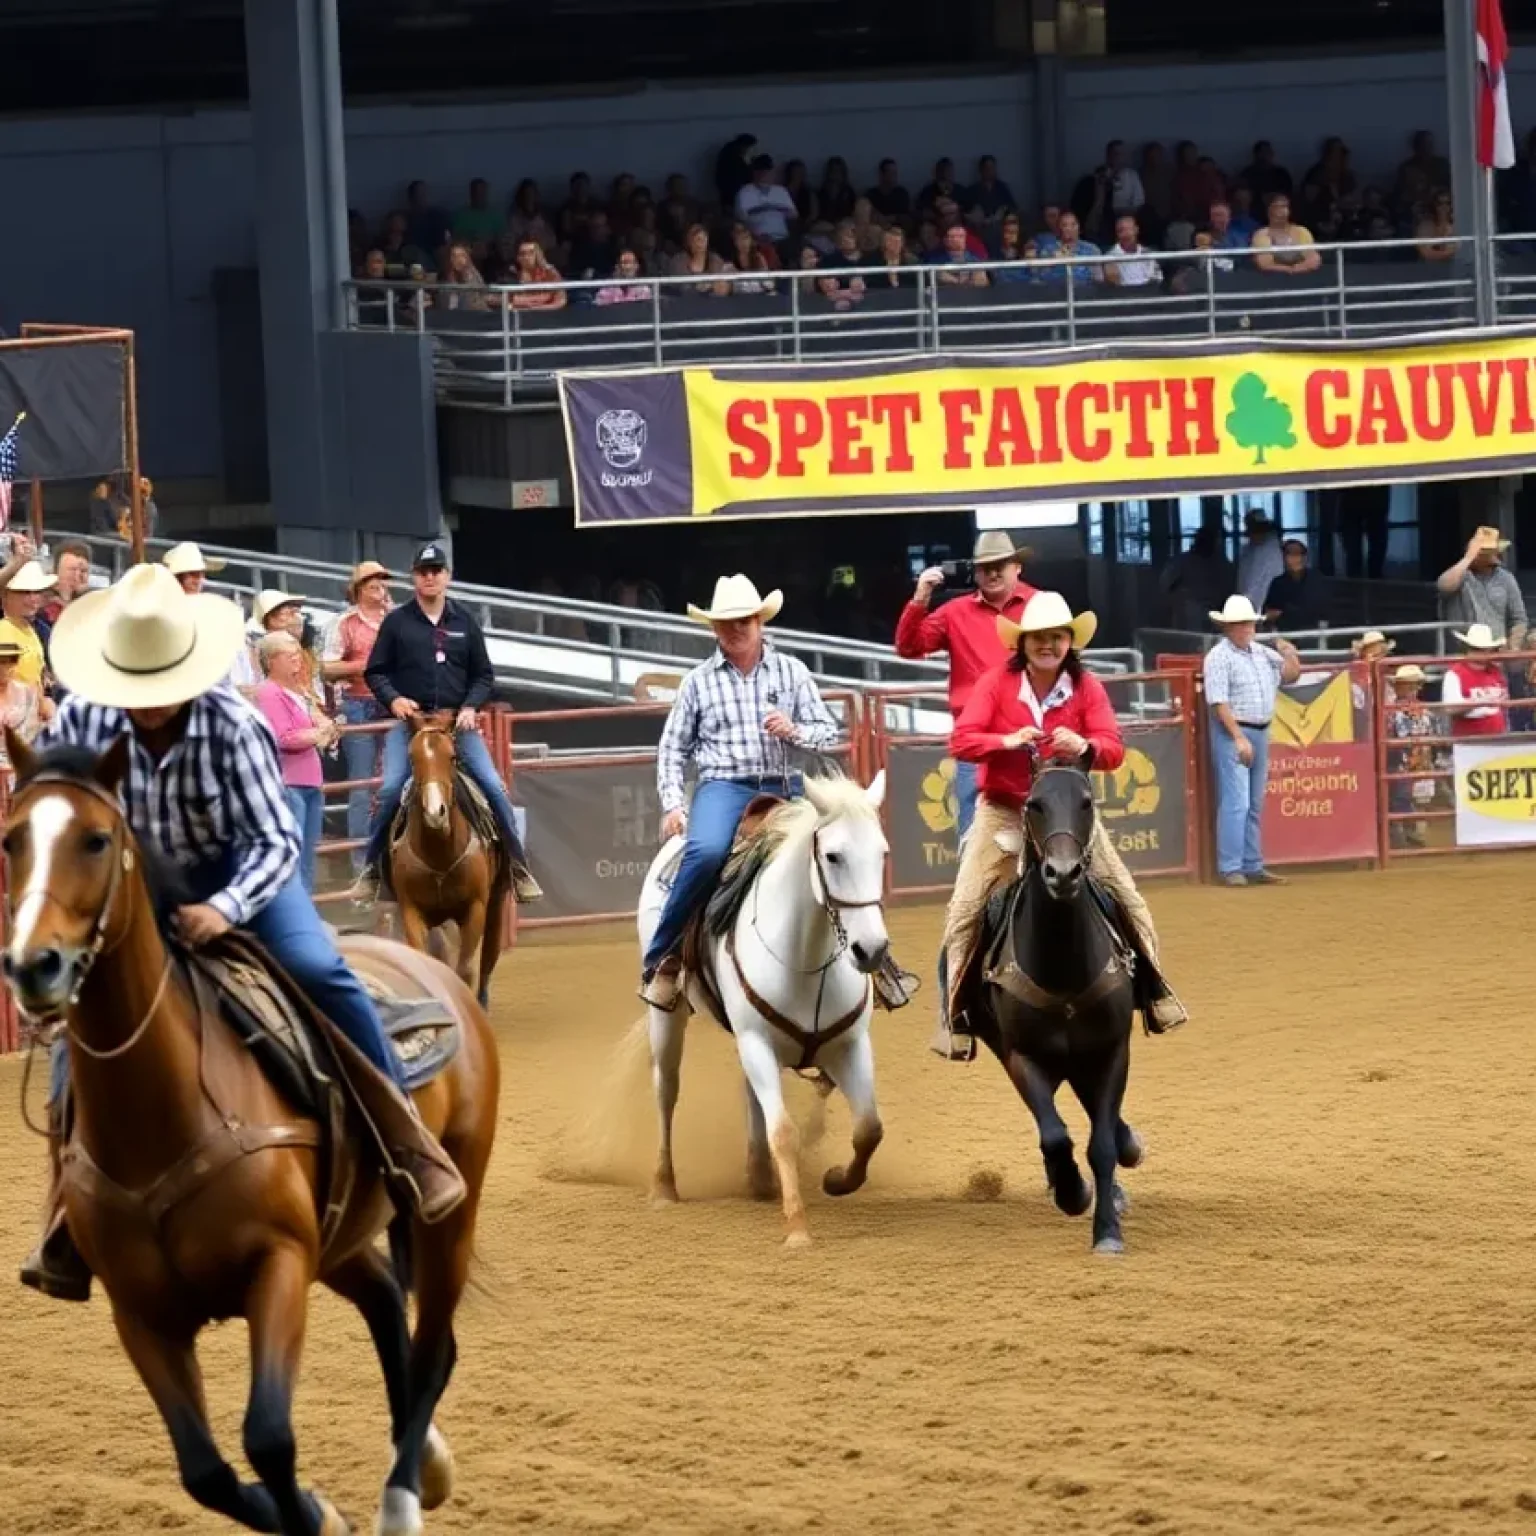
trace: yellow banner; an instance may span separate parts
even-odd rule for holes
[[[590,521],[972,506],[991,500],[1075,499],[1499,473],[1528,463],[1536,446],[1536,337],[1463,335],[1441,342],[1402,346],[1253,344],[1242,348],[1101,349],[1093,356],[942,357],[828,366],[695,368],[602,376],[597,442],[608,456],[591,488]],[[571,399],[600,376],[572,374],[562,382],[571,427]],[[632,497],[631,503],[602,507],[601,498]]]

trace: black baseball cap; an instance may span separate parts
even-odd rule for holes
[[[419,547],[412,561],[412,570],[421,570],[435,567],[449,568],[451,563],[446,550],[441,544],[435,541],[430,541]]]

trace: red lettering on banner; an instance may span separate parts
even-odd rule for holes
[[[822,414],[815,401],[807,399],[784,398],[773,401],[773,410],[778,419],[780,446],[778,472],[780,476],[801,477],[806,473],[803,457],[804,451],[817,445],[823,438]]]
[[[1408,441],[1408,434],[1394,388],[1391,371],[1384,367],[1371,367],[1364,371],[1362,399],[1356,442],[1362,445],[1372,445],[1379,442],[1390,445],[1403,444]]]
[[[887,425],[889,430],[889,444],[884,467],[887,472],[896,473],[911,472],[916,465],[909,444],[909,428],[921,418],[921,398],[915,392],[876,394],[871,399],[871,420],[877,425]]]
[[[980,390],[945,390],[940,392],[939,399],[945,418],[945,436],[946,448],[943,462],[946,469],[967,470],[972,465],[969,441],[975,430],[975,417],[980,414],[982,407]]]
[[[1175,378],[1167,381],[1167,408],[1169,420],[1169,456],[1212,455],[1220,452],[1220,443],[1215,424],[1215,378],[1209,375],[1190,379]],[[1193,395],[1193,401],[1186,399],[1186,392]]]
[[[1512,415],[1511,428],[1512,432],[1528,434],[1536,431],[1536,419],[1532,416],[1529,373],[1530,367],[1529,359],[1522,357],[1505,359],[1505,371],[1511,382],[1512,404]]]
[[[1124,450],[1128,457],[1149,458],[1155,452],[1149,430],[1149,413],[1151,408],[1161,403],[1162,389],[1160,381],[1153,379],[1116,381],[1113,398],[1115,409],[1127,411],[1129,417],[1129,434]]]
[[[1478,362],[1464,362],[1454,365],[1454,372],[1460,380],[1468,406],[1474,433],[1479,439],[1492,436],[1496,428],[1502,381],[1505,373],[1505,362],[1501,358],[1489,361],[1486,370]]]
[[[987,447],[982,461],[990,469],[1005,465],[1027,465],[1035,463],[1035,455],[1020,390],[1007,386],[995,391]]]
[[[1346,446],[1352,434],[1352,422],[1347,410],[1341,410],[1335,418],[1324,416],[1329,403],[1325,398],[1326,393],[1338,396],[1341,403],[1347,402],[1350,392],[1350,378],[1344,370],[1315,370],[1308,375],[1305,396],[1305,410],[1308,436],[1319,447],[1332,449]]]
[[[826,409],[830,424],[830,449],[828,469],[830,474],[868,475],[873,472],[873,454],[871,448],[860,444],[860,431],[869,414],[869,402],[866,396],[831,397],[827,402]]]
[[[1414,435],[1421,440],[1432,442],[1444,441],[1456,426],[1453,387],[1454,369],[1448,362],[1431,365],[1412,365],[1407,370],[1410,392],[1410,406]],[[1431,380],[1434,386],[1435,402],[1431,404]]]
[[[1059,418],[1061,391],[1057,385],[1042,385],[1035,390],[1035,398],[1039,416],[1040,437],[1039,462],[1045,464],[1060,464],[1063,460]]]
[[[1071,386],[1067,392],[1065,404],[1067,449],[1073,458],[1083,462],[1094,462],[1106,458],[1111,451],[1113,436],[1109,429],[1101,427],[1089,437],[1086,417],[1090,406],[1105,414],[1111,408],[1109,391],[1106,385],[1083,382]]]
[[[766,402],[754,399],[734,400],[726,412],[726,433],[728,441],[737,449],[728,455],[729,474],[734,478],[758,479],[767,475],[772,465],[773,447],[770,437],[762,428],[766,425],[768,412]]]

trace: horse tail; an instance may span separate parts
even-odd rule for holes
[[[388,1225],[388,1243],[392,1269],[403,1296],[410,1297],[414,1288],[414,1257],[412,1235],[412,1221],[408,1216],[397,1214]]]

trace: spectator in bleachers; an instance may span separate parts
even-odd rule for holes
[[[638,257],[634,251],[627,248],[620,252],[612,274],[613,282],[597,290],[594,303],[601,306],[651,301],[653,289],[637,280],[641,277],[641,265]]]
[[[1036,245],[1041,244],[1041,235],[1058,242],[1060,238],[1060,223],[1063,210],[1059,204],[1045,204],[1041,210],[1040,228],[1036,235]]]
[[[1224,181],[1213,159],[1199,156],[1197,144],[1185,139],[1176,148],[1172,204],[1174,217],[1199,227],[1209,222],[1211,206],[1225,196]]]
[[[965,224],[961,217],[958,203],[949,198],[940,198],[937,205],[937,221],[941,236],[940,246],[945,244],[949,231],[958,228],[963,234],[965,246],[974,260],[981,262],[990,260],[990,252],[981,235]]]
[[[730,284],[718,279],[727,267],[721,257],[710,249],[708,230],[701,224],[695,224],[686,232],[684,247],[669,263],[668,272],[670,276],[703,278],[707,280],[672,289],[673,296],[712,297],[730,297]]]
[[[932,180],[922,188],[918,196],[917,211],[919,217],[932,213],[938,213],[940,200],[947,200],[957,205],[959,190],[955,181],[953,162],[948,156],[937,159],[934,166]]]
[[[856,194],[850,182],[846,161],[840,156],[831,156],[825,164],[822,183],[817,194],[817,219],[834,225],[852,217]]]
[[[455,242],[447,249],[444,267],[439,278],[440,287],[461,291],[440,295],[438,301],[443,308],[484,311],[491,307],[490,295],[485,292],[485,280],[473,260],[468,246],[461,242]]]
[[[658,214],[659,232],[669,241],[680,243],[688,227],[699,220],[701,213],[697,200],[691,196],[687,177],[674,171],[666,179]]]
[[[1251,245],[1253,237],[1261,226],[1260,221],[1254,215],[1254,192],[1246,185],[1240,183],[1233,186],[1228,199],[1230,206],[1230,226],[1247,244]]]
[[[1221,527],[1216,523],[1205,522],[1195,531],[1188,548],[1169,562],[1160,579],[1160,587],[1170,601],[1170,622],[1176,630],[1205,633],[1208,613],[1220,604],[1232,589],[1233,573],[1231,564],[1223,552]]]
[[[1418,243],[1416,249],[1420,259],[1429,262],[1442,262],[1454,260],[1459,248],[1452,238],[1455,233],[1452,198],[1449,192],[1441,192],[1433,195],[1429,213],[1418,224],[1415,232]]]
[[[867,190],[866,195],[878,215],[886,221],[908,221],[912,212],[910,193],[900,182],[897,162],[891,158],[881,160],[878,168],[876,184]]]
[[[879,276],[868,280],[870,286],[878,290],[886,290],[916,287],[918,280],[915,262],[907,246],[904,234],[900,227],[890,226],[883,231],[881,249],[876,262],[885,269]]]
[[[506,280],[516,288],[508,300],[513,309],[542,309],[557,310],[565,308],[569,301],[567,291],[557,288],[531,288],[526,285],[560,283],[562,275],[548,260],[538,242],[526,239],[518,243],[516,251],[516,267]]]
[[[1144,194],[1142,205],[1136,209],[1115,209],[1117,219],[1127,212],[1152,220],[1158,237],[1173,217],[1173,188],[1174,172],[1163,143],[1153,140],[1143,146],[1140,176]]]
[[[1231,205],[1221,199],[1211,204],[1209,224],[1210,243],[1214,249],[1227,251],[1247,249],[1250,243],[1248,235],[1236,226]],[[1224,270],[1232,270],[1230,262]]]
[[[53,556],[55,590],[40,609],[39,618],[51,628],[66,606],[89,590],[91,585],[91,557],[89,547],[83,541],[71,539],[57,546]]]
[[[1431,205],[1436,192],[1450,192],[1451,176],[1448,161],[1435,152],[1433,133],[1422,129],[1413,134],[1410,141],[1410,156],[1399,165],[1393,187],[1393,203],[1406,216],[1418,207]]]
[[[870,260],[860,245],[858,227],[852,219],[839,222],[833,232],[833,251],[830,259],[822,264],[827,267],[859,268],[869,264]]]
[[[360,285],[355,289],[355,301],[359,325],[383,327],[389,326],[396,311],[396,297],[394,291],[384,285],[388,275],[387,263],[383,252],[377,249],[367,251],[360,269],[355,273]]]
[[[1271,581],[1261,606],[1265,620],[1278,632],[1295,633],[1317,630],[1325,623],[1327,611],[1325,579],[1310,568],[1308,546],[1300,538],[1287,538],[1281,545],[1285,569]]]
[[[1392,703],[1386,718],[1388,736],[1404,745],[1389,752],[1388,769],[1389,773],[1419,773],[1427,776],[1411,780],[1392,780],[1389,784],[1389,810],[1399,814],[1428,809],[1435,796],[1433,749],[1419,742],[1420,738],[1444,734],[1435,712],[1420,697],[1427,676],[1418,664],[1408,663],[1396,667],[1390,681]],[[1427,839],[1426,821],[1390,822],[1390,840],[1392,847],[1425,846]]]
[[[1254,264],[1258,269],[1272,274],[1300,275],[1318,270],[1321,265],[1321,257],[1314,247],[1313,235],[1307,227],[1292,222],[1289,198],[1277,195],[1271,200],[1268,210],[1268,222],[1253,235],[1251,245],[1255,251]]]
[[[818,263],[828,277],[817,284],[819,290],[839,308],[845,308],[862,300],[867,289],[862,276],[844,274],[865,265],[866,259],[858,249],[855,230],[851,221],[844,221],[838,225],[834,233],[834,251]]]
[[[615,176],[610,185],[608,202],[606,211],[612,226],[622,232],[627,230],[631,221],[632,205],[638,190],[636,177],[631,172],[622,172]]]
[[[592,195],[590,175],[583,171],[577,171],[569,177],[567,199],[557,215],[558,243],[569,247],[583,232],[593,209],[597,206]]]
[[[602,276],[613,270],[619,258],[620,242],[613,232],[606,210],[596,206],[589,214],[584,231],[572,240],[568,248],[567,271],[572,278],[584,279]]]
[[[553,250],[557,243],[555,231],[543,213],[537,183],[531,178],[524,178],[518,186],[508,212],[505,231],[517,243],[527,240],[534,240],[545,250]]]
[[[932,257],[930,263],[938,268],[935,280],[941,284],[977,287],[988,287],[988,273],[977,268],[978,257],[968,248],[967,231],[960,224],[953,224],[944,232],[942,249]]]
[[[1008,262],[1020,262],[1032,258],[1036,253],[1034,243],[1023,238],[1021,220],[1016,212],[1004,213],[999,226],[997,242],[994,254],[997,260]],[[991,273],[993,283],[1026,283],[1038,281],[1039,275],[1036,271],[1023,267],[1004,267]]]
[[[436,264],[433,251],[421,248],[412,241],[410,234],[410,220],[405,212],[397,210],[390,213],[385,223],[379,247],[384,256],[389,275],[393,277],[403,277],[414,266],[428,268]]]
[[[1285,561],[1275,522],[1263,511],[1253,507],[1245,515],[1246,544],[1239,558],[1237,590],[1260,612],[1272,581],[1284,572]]]
[[[730,233],[731,259],[726,268],[744,276],[731,284],[732,293],[739,295],[761,295],[774,293],[777,286],[771,277],[757,274],[766,274],[773,270],[762,247],[746,224],[738,221],[732,225]]]
[[[1007,183],[999,179],[996,157],[989,154],[980,157],[977,168],[977,182],[962,196],[967,221],[975,225],[995,225],[1006,211],[1017,207],[1016,201]]]
[[[1248,190],[1252,199],[1260,208],[1267,207],[1270,200],[1277,195],[1289,198],[1294,190],[1293,180],[1289,171],[1277,161],[1272,142],[1260,139],[1253,146],[1251,163],[1240,172],[1239,180]]]
[[[451,218],[446,211],[432,204],[428,184],[419,179],[411,182],[406,189],[409,243],[424,253],[428,259],[421,264],[427,266],[435,266],[440,251],[451,239]]]
[[[735,205],[739,192],[753,180],[752,166],[753,152],[757,143],[756,136],[748,131],[737,135],[720,150],[716,160],[714,181],[721,208],[730,209]]]
[[[884,226],[875,219],[873,206],[867,197],[861,196],[855,200],[851,220],[854,230],[857,247],[861,254],[872,258],[881,248]]]
[[[800,213],[788,189],[774,181],[774,162],[769,155],[759,155],[752,163],[750,181],[740,189],[735,200],[735,214],[751,228],[757,238],[777,244],[785,240],[799,225]],[[692,241],[694,232],[690,229],[687,240]]]
[[[811,187],[805,161],[793,158],[784,165],[782,179],[783,185],[794,204],[800,229],[808,229],[818,221],[818,206],[815,190]]]
[[[1502,562],[1509,545],[1496,528],[1484,525],[1476,529],[1461,559],[1441,573],[1437,580],[1442,620],[1470,627],[1480,623],[1513,651],[1522,650],[1529,623],[1519,583]]]
[[[1053,243],[1037,242],[1037,252],[1040,257],[1096,257],[1102,253],[1097,245],[1080,237],[1078,218],[1073,211],[1063,211],[1059,223],[1060,238]],[[1041,280],[1049,282],[1067,282],[1069,272],[1073,283],[1087,284],[1103,282],[1103,269],[1100,263],[1081,262],[1069,265],[1052,265],[1041,269]]]
[[[452,224],[453,238],[474,248],[478,254],[482,250],[488,250],[503,228],[502,214],[491,204],[489,184],[484,178],[476,178],[469,183],[469,202],[454,214]]]
[[[1475,622],[1463,632],[1454,632],[1454,638],[1465,647],[1466,654],[1448,667],[1442,681],[1441,702],[1446,705],[1473,703],[1473,708],[1450,711],[1450,735],[1457,737],[1505,734],[1509,729],[1506,705],[1510,697],[1509,680],[1498,656],[1502,642],[1486,622]]]
[[[1319,219],[1336,206],[1341,198],[1357,190],[1356,179],[1349,163],[1350,153],[1343,139],[1337,136],[1331,136],[1324,141],[1319,161],[1307,173],[1302,182],[1301,197],[1304,213],[1312,220]]]
[[[936,257],[943,247],[942,235],[938,225],[932,218],[921,220],[918,226],[912,248],[917,259],[925,264]]]
[[[1134,216],[1124,215],[1116,221],[1116,241],[1108,253],[1116,258],[1104,267],[1105,282],[1124,287],[1154,286],[1160,284],[1162,276],[1161,266],[1140,242],[1138,222]]]

